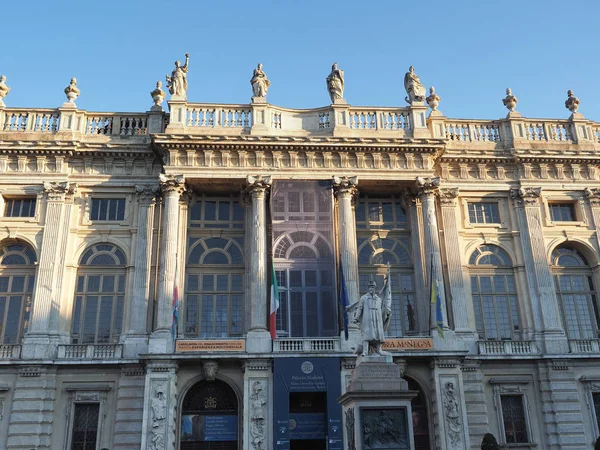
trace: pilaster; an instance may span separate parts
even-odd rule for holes
[[[184,176],[169,176],[160,174],[160,188],[163,194],[162,234],[161,241],[159,280],[157,296],[157,305],[156,324],[149,342],[149,353],[170,353],[173,349],[173,338],[171,334],[171,328],[173,316],[172,305],[173,293],[177,260],[179,215],[179,199],[185,190]]]
[[[175,443],[177,416],[177,366],[176,362],[158,361],[151,361],[147,363],[145,382],[141,450],[175,450]]]
[[[358,177],[337,177],[333,176],[333,187],[335,196],[337,200],[338,226],[340,237],[340,261],[343,272],[347,296],[350,304],[356,301],[360,297],[359,290],[358,265],[357,243],[356,232],[356,223],[353,210],[353,204],[358,194]],[[358,327],[352,323],[348,323],[349,334],[352,334],[352,339],[346,340],[342,339],[343,350],[350,351],[352,344],[356,345],[359,335]]]
[[[151,255],[152,240],[154,219],[154,208],[156,200],[157,188],[153,186],[136,186],[136,190],[138,201],[137,235],[134,268],[133,293],[129,308],[129,323],[124,342],[124,357],[134,357],[147,351],[147,316],[149,307]]]
[[[266,233],[266,199],[267,191],[271,185],[271,176],[248,176],[246,192],[250,196],[252,204],[251,225],[247,233],[247,239],[250,256],[250,278],[249,282],[250,294],[250,321],[246,341],[246,350],[250,353],[260,353],[271,352],[272,348],[270,333],[267,328],[267,256]]]
[[[245,444],[244,448],[251,450],[269,450],[273,449],[273,429],[271,425],[273,422],[273,385],[272,360],[253,359],[243,362],[244,376],[243,417],[243,441]]]
[[[145,378],[146,372],[144,368],[140,366],[128,366],[122,368],[120,378],[118,385],[115,422],[115,431],[113,443],[113,450],[140,450],[142,437],[140,432],[143,423]]]
[[[431,134],[428,127],[426,116],[427,111],[428,107],[422,104],[411,104],[409,109],[410,113],[410,120],[412,131],[413,138],[430,138]]]
[[[169,109],[169,123],[167,127],[168,132],[171,132],[184,129],[186,125],[186,115],[187,101],[183,98],[179,96],[172,96],[170,101],[168,101]]]
[[[530,187],[511,190],[511,195],[516,208],[523,251],[528,288],[533,305],[534,330],[535,338],[543,343],[546,353],[568,353],[568,343],[561,324],[551,271],[547,260],[539,201],[541,194],[541,188]]]
[[[596,239],[598,244],[598,248],[600,248],[600,188],[586,188],[584,192],[584,196],[588,201],[592,214],[593,224],[595,231]]]
[[[68,238],[73,197],[77,190],[77,185],[66,182],[44,182],[44,192],[46,196],[46,211],[44,221],[44,230],[40,254],[39,264],[35,284],[35,295],[29,330],[24,339],[22,356],[26,359],[51,358],[55,355],[58,344],[67,340],[68,336],[60,336],[60,317],[62,282],[65,266],[65,254]]]
[[[465,404],[468,422],[471,449],[479,449],[484,435],[490,431],[490,427],[485,393],[484,380],[480,361],[472,360],[463,361],[462,368],[462,376],[463,380]]]

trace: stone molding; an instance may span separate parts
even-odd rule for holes
[[[272,176],[268,175],[267,176],[257,175],[256,176],[248,175],[246,179],[247,185],[244,191],[249,194],[254,198],[264,198],[267,190],[271,187],[272,181]]]
[[[440,184],[441,179],[438,177],[417,177],[415,183],[414,188],[416,193],[419,197],[430,196],[435,195],[438,191]]]
[[[135,188],[136,193],[141,204],[150,205],[154,204],[159,191],[159,187],[151,185],[136,185]]]
[[[454,207],[457,206],[457,200],[459,193],[459,187],[453,188],[440,188],[438,192],[438,196],[440,200],[441,206],[450,206]]]
[[[251,359],[253,360],[246,360],[242,362],[242,369],[244,372],[249,371],[270,371],[273,363],[271,360]]]
[[[511,189],[510,194],[516,206],[523,206],[530,207],[539,206],[539,198],[541,197],[542,187],[522,187],[517,189]]]
[[[164,195],[168,195],[173,194],[182,195],[186,191],[185,180],[184,175],[168,175],[160,174],[159,177],[160,186],[160,190]]]
[[[342,177],[333,176],[333,189],[335,197],[349,196],[354,200],[358,194],[358,177],[354,176],[353,177],[341,176]]]
[[[584,189],[584,196],[589,202],[592,207],[599,207],[600,205],[600,188],[589,188],[589,187]]]
[[[46,182],[46,180],[43,184],[43,190],[47,195],[49,201],[64,201],[68,197],[72,196],[76,193],[78,188],[77,184],[66,181],[62,182]]]

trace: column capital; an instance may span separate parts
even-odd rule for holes
[[[589,202],[592,207],[596,207],[600,206],[600,188],[585,188],[584,192],[584,196]]]
[[[441,179],[438,177],[417,177],[416,179],[414,188],[417,195],[421,197],[424,196],[430,196],[434,195],[439,188]]]
[[[352,198],[358,195],[358,176],[351,177],[343,176],[342,177],[332,176],[334,193],[336,197],[351,196]]]
[[[185,183],[185,179],[183,175],[170,175],[160,174],[159,177],[160,189],[163,194],[170,194],[174,193],[180,196],[186,190]]]
[[[49,201],[64,201],[66,197],[74,195],[77,191],[77,184],[66,181],[62,182],[46,182],[46,180],[43,184],[43,190],[47,195]]]
[[[538,206],[539,202],[539,198],[541,195],[542,187],[522,187],[517,189],[511,189],[510,194],[516,206]]]
[[[272,181],[272,176],[268,175],[266,176],[258,175],[256,176],[248,175],[246,180],[247,182],[247,186],[245,192],[250,194],[254,198],[260,197],[265,195],[267,189],[271,187]]]
[[[438,195],[442,206],[452,206],[452,207],[456,206],[457,201],[456,201],[459,194],[459,190],[458,186],[453,188],[439,188]]]
[[[158,186],[150,185],[136,185],[135,190],[139,200],[143,204],[150,205],[154,203],[159,189]]]

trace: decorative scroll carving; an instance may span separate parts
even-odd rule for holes
[[[346,438],[348,446],[348,450],[356,450],[354,429],[355,425],[355,421],[354,408],[347,408],[345,415]]]
[[[539,202],[538,200],[541,195],[542,187],[524,187],[526,188],[512,189],[510,193],[513,200],[518,206],[524,205],[525,206],[538,206]]]
[[[456,202],[459,192],[459,188],[457,187],[455,188],[445,188],[439,189],[438,195],[440,199],[441,205],[455,206],[457,202]]]
[[[209,381],[214,381],[218,372],[219,366],[218,368],[218,363],[215,361],[208,361],[203,364],[203,368],[205,379]]]
[[[166,439],[165,430],[167,411],[167,401],[165,395],[165,387],[164,383],[157,383],[152,393],[151,410],[151,425],[150,450],[164,450]]]
[[[440,181],[441,181],[439,177],[431,178],[433,177],[417,177],[415,184],[415,190],[417,195],[420,196],[427,195],[431,195],[435,194],[438,189],[440,185]]]
[[[63,201],[67,195],[74,195],[77,191],[77,184],[65,181],[63,182],[44,182],[43,187],[44,191],[48,196],[48,200],[55,201]]]
[[[462,429],[460,417],[459,408],[454,385],[451,381],[444,384],[443,399],[448,435],[451,445],[456,449],[461,440]]]
[[[333,183],[334,193],[336,197],[340,196],[349,195],[353,198],[358,194],[358,188],[357,190],[358,182],[358,177],[349,177],[345,176],[339,177],[333,176]]]
[[[185,179],[183,175],[169,175],[159,174],[160,190],[165,194],[176,193],[180,195],[185,191]]]
[[[590,205],[595,207],[600,206],[600,188],[585,188],[584,193],[584,197],[588,199]]]
[[[254,450],[265,450],[266,431],[265,429],[266,417],[266,405],[267,401],[265,392],[265,382],[261,380],[256,380],[252,382],[251,388],[252,390],[250,398],[250,429],[251,445]]]

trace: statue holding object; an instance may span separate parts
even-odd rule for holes
[[[175,68],[172,72],[171,76],[166,75],[167,86],[172,96],[177,96],[181,97],[185,100],[188,86],[187,81],[187,77],[189,58],[189,53],[186,53],[185,58],[186,56],[185,63],[182,67],[179,60],[175,62]]]

